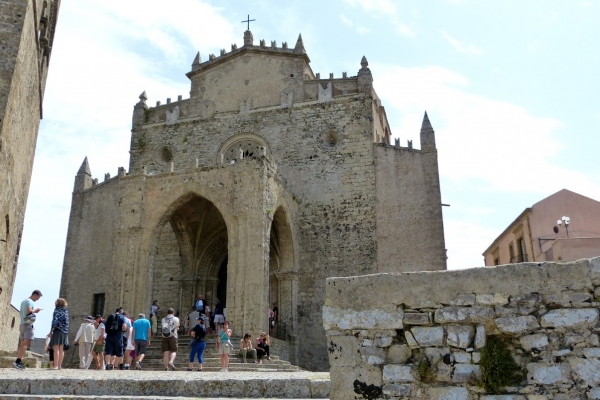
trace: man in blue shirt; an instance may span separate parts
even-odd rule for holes
[[[150,346],[151,330],[151,326],[150,322],[146,319],[144,313],[140,313],[137,320],[133,324],[133,330],[132,334],[135,345],[135,351],[137,360],[136,365],[138,370],[142,370],[142,365],[141,363],[144,359],[147,347]]]
[[[43,296],[40,290],[34,290],[31,296],[22,301],[20,308],[20,333],[19,338],[20,344],[17,353],[17,358],[13,365],[16,369],[24,370],[25,368],[21,360],[34,337],[34,330],[33,321],[35,321],[34,314],[36,314],[43,309],[39,308],[34,308],[34,302]]]

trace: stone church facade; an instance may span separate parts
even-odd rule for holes
[[[256,45],[250,31],[245,32],[243,45],[202,60],[199,53],[187,75],[191,82],[190,98],[148,106],[145,92],[134,107],[128,171],[120,167],[115,178],[106,174],[102,183],[93,178],[86,158],[75,179],[60,295],[69,299],[71,315],[85,315],[99,311],[107,314],[120,304],[133,313],[147,312],[154,298],[162,305],[187,313],[196,295],[203,293],[213,307],[218,297],[224,304],[235,335],[268,331],[268,307],[277,301],[280,317],[276,332],[277,344],[294,363],[311,370],[328,369],[326,338],[321,319],[326,277],[363,275],[372,273],[446,269],[446,262],[435,135],[426,114],[422,123],[420,150],[390,144],[391,132],[384,109],[373,87],[373,77],[364,56],[356,76],[326,77],[313,73],[301,36],[294,47],[261,41]]]
[[[10,305],[16,275],[26,206],[30,183],[39,125],[43,114],[42,105],[60,0],[2,0],[0,4],[0,286],[2,290],[0,297],[0,350],[12,351],[17,349],[19,330],[19,313]]]

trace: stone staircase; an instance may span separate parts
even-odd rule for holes
[[[43,355],[38,354],[28,351],[26,351],[25,355],[22,359],[23,364],[28,368],[42,368]],[[13,363],[16,358],[16,352],[0,351],[0,368],[13,368]]]
[[[244,363],[238,351],[241,338],[232,336],[231,340],[234,350],[229,359],[229,372],[242,371],[257,371],[272,372],[283,371],[287,372],[302,371],[302,369],[285,360],[281,360],[278,356],[271,353],[271,360],[267,360],[264,356],[261,364],[255,364],[251,357],[247,359],[247,363]],[[163,354],[161,351],[161,341],[158,337],[155,341],[151,341],[151,345],[148,349],[144,360],[142,364],[144,371],[164,371]],[[206,348],[203,355],[203,371],[210,372],[217,372],[221,370],[220,357],[215,347],[216,335],[207,335],[206,340]],[[174,363],[178,371],[185,371],[188,367],[191,348],[187,345],[193,337],[185,335],[180,335],[178,341],[178,351],[176,359]],[[66,358],[64,368],[78,368],[79,363],[78,354],[74,354],[71,362],[71,357]],[[135,365],[133,362],[130,369],[135,369]],[[91,370],[96,367],[92,362]],[[195,368],[197,368],[197,357],[196,360]]]

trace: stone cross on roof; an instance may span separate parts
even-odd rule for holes
[[[249,15],[247,16],[247,20],[241,21],[241,23],[247,23],[247,29],[249,32],[249,22],[256,21],[255,19],[250,20]]]

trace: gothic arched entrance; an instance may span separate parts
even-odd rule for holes
[[[278,312],[276,324],[270,327],[271,334],[277,338],[291,342],[294,338],[296,319],[297,285],[298,274],[295,265],[292,232],[288,220],[288,216],[283,207],[279,207],[274,214],[270,230],[269,269],[269,305],[271,309],[277,306]]]
[[[181,316],[185,316],[190,310],[198,293],[203,295],[213,309],[219,293],[226,293],[227,281],[228,238],[226,225],[222,215],[212,202],[198,195],[188,195],[172,206],[164,224],[158,235],[153,260],[151,292],[152,300],[157,299],[163,312],[170,307],[178,311]]]

